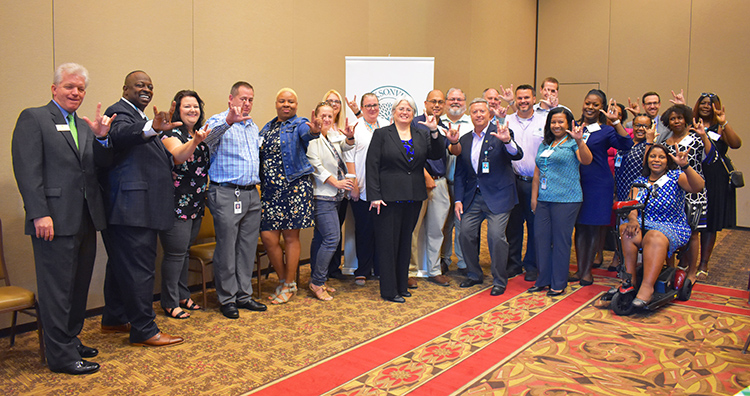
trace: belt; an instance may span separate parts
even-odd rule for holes
[[[433,175],[429,175],[431,176],[433,180],[437,180],[445,177],[446,176],[440,175],[437,176]]]
[[[533,177],[518,175],[516,175],[516,178],[522,181],[529,182],[531,182],[533,179]]]
[[[216,182],[210,181],[210,184],[223,187],[227,187],[236,189],[245,190],[252,190],[256,188],[256,185],[254,184],[244,186],[226,182]]]

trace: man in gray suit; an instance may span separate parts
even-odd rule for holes
[[[76,113],[84,98],[89,81],[87,70],[79,64],[67,63],[57,67],[51,89],[53,98],[46,106],[26,109],[20,115],[13,133],[12,152],[14,173],[26,212],[25,233],[31,237],[34,252],[38,295],[48,366],[52,371],[76,375],[92,373],[99,369],[99,364],[82,359],[97,356],[98,350],[83,345],[78,337],[83,325],[89,286],[96,254],[96,230],[104,229],[106,222],[100,187],[96,179],[95,162],[105,161],[109,155],[108,134],[111,118],[100,115],[100,104],[94,121],[79,118]]]

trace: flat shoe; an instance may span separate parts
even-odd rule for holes
[[[267,306],[266,305],[256,301],[252,298],[244,302],[238,302],[236,303],[236,307],[258,312],[266,311],[267,310]]]
[[[109,334],[112,333],[129,333],[131,328],[131,327],[130,323],[124,323],[126,324],[114,325],[101,325],[101,333]]]
[[[494,285],[491,290],[490,295],[493,296],[498,296],[504,294],[506,288],[502,286],[496,285]]]
[[[565,292],[565,290],[555,291],[550,289],[547,293],[547,296],[553,297],[563,295]]]
[[[696,281],[705,282],[707,279],[709,274],[708,271],[701,270],[696,273]]]
[[[582,286],[589,286],[594,284],[594,282],[593,280],[589,281],[582,279],[580,279],[579,284]]]
[[[134,346],[155,347],[175,345],[183,342],[184,340],[182,337],[172,336],[166,333],[160,332],[148,339],[139,343],[130,343]]]
[[[533,286],[528,289],[527,288],[527,292],[533,293],[545,291],[548,287],[549,286]]]
[[[388,301],[396,303],[405,303],[406,301],[403,296],[398,295],[392,298],[385,298],[386,301]]]
[[[408,291],[406,291],[399,294],[403,297],[412,297],[412,294]]]
[[[355,284],[359,286],[364,286],[366,282],[366,277],[364,276],[359,276],[355,277]]]
[[[220,308],[221,313],[226,317],[231,319],[235,319],[239,318],[239,311],[238,311],[236,303],[227,303],[229,304],[222,305]]]
[[[50,370],[56,373],[64,373],[72,375],[81,375],[93,373],[99,370],[100,365],[96,363],[84,360],[80,360],[59,368]]]
[[[632,306],[637,309],[641,310],[649,308],[648,307],[648,302],[638,298],[635,298],[632,303]]]
[[[82,344],[77,346],[77,350],[79,354],[82,358],[91,358],[97,356],[99,352],[96,348],[89,347]]]
[[[177,308],[163,308],[165,315],[171,318],[176,319],[186,319],[190,317],[190,316],[187,312],[182,310],[178,313],[175,314],[175,309]]]
[[[483,283],[482,282],[481,280],[476,280],[468,278],[469,279],[464,280],[460,285],[461,288],[466,288],[471,287],[475,285],[479,285]]]

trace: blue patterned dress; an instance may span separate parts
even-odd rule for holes
[[[629,200],[630,191],[634,180],[641,176],[644,163],[644,156],[648,146],[645,141],[635,144],[630,150],[618,150],[617,155],[622,157],[620,165],[615,167],[616,201],[625,201]]]
[[[654,183],[649,183],[648,179],[642,176],[636,179],[633,183],[642,183],[649,185],[647,193],[639,194],[638,199],[642,204],[650,194],[644,215],[645,227],[641,226],[646,230],[654,230],[659,231],[666,236],[669,241],[668,258],[679,248],[688,243],[691,235],[691,230],[687,222],[685,211],[685,193],[677,182],[682,170],[670,170],[662,177],[666,177],[665,182],[659,186],[661,179]],[[641,223],[641,214],[639,210],[639,223]]]

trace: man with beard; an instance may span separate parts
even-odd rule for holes
[[[428,198],[423,203],[412,237],[412,245],[408,284],[413,287],[417,286],[417,277],[422,277],[441,286],[449,286],[449,278],[441,273],[441,250],[444,238],[443,230],[451,205],[446,176],[446,156],[440,159],[436,160],[427,159],[424,170],[425,180],[428,193]],[[415,118],[411,123],[418,128],[424,128],[420,121],[424,122],[429,115],[433,115],[437,118],[443,114],[445,103],[445,98],[441,90],[431,90],[424,103],[425,107],[425,113]],[[438,130],[445,135],[447,127],[440,119],[438,123]]]
[[[169,335],[160,331],[154,320],[155,314],[152,306],[155,274],[156,245],[158,232],[171,229],[174,223],[174,192],[172,175],[173,159],[171,154],[162,144],[159,133],[180,126],[180,122],[170,122],[176,106],[173,102],[170,112],[158,112],[154,105],[154,119],[150,121],[144,112],[153,97],[153,85],[151,79],[144,71],[136,70],[126,76],[121,99],[106,110],[105,114],[110,117],[117,116],[112,123],[109,135],[114,159],[112,164],[100,172],[100,180],[104,193],[104,203],[108,221],[107,228],[102,233],[108,257],[104,289],[105,304],[101,327],[104,333],[129,332],[131,345],[141,346],[164,346],[183,342],[183,338]]]
[[[447,111],[438,119],[442,124],[454,129],[458,130],[460,137],[474,130],[471,122],[471,118],[465,114],[466,110],[466,97],[462,90],[458,88],[450,88],[447,92],[446,97]],[[458,242],[460,233],[460,220],[454,216],[454,211],[450,210],[443,230],[444,240],[442,249],[441,268],[443,273],[448,272],[451,261],[452,251],[455,247],[455,253],[458,259],[457,263],[458,271],[463,274],[466,270],[466,266],[460,246]],[[446,177],[448,184],[452,204],[455,199],[454,190],[455,164],[455,157],[452,155],[448,155],[446,165]],[[455,237],[451,237],[455,229]]]

